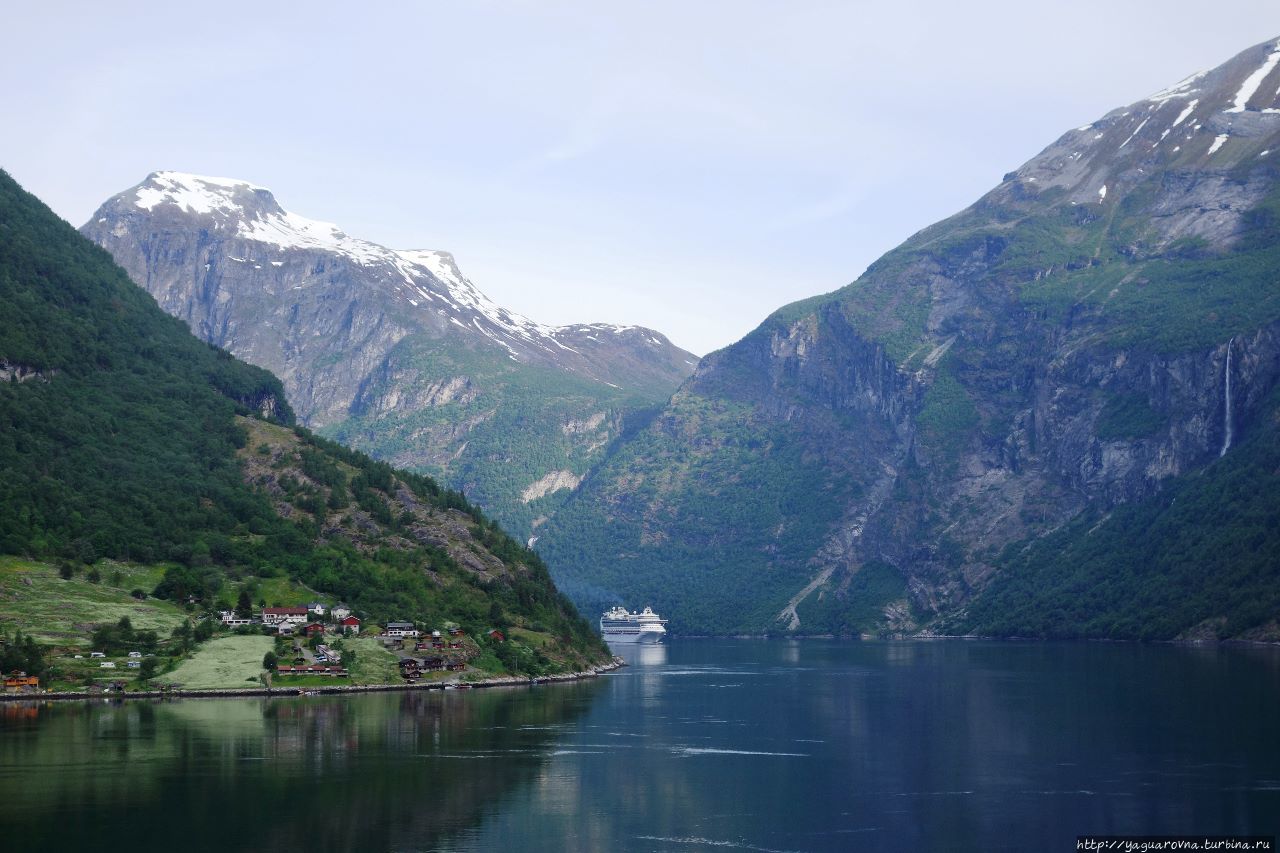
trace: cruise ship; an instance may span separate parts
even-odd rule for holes
[[[655,644],[661,642],[666,633],[665,622],[647,606],[640,613],[630,613],[622,606],[612,608],[601,616],[600,628],[603,639],[610,643],[624,643]]]

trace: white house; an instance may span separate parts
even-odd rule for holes
[[[326,612],[327,606],[321,602],[312,602],[307,605],[306,608],[310,613],[315,613],[316,615],[323,616]]]
[[[262,610],[262,620],[265,625],[276,626],[287,621],[297,625],[305,624],[308,620],[308,611],[306,607],[267,607]]]
[[[351,615],[351,611],[350,607],[344,604],[337,604],[330,611],[334,620],[339,622]]]
[[[388,622],[385,630],[385,634],[390,637],[402,637],[415,638],[419,636],[419,632],[412,622]]]

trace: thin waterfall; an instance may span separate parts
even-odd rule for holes
[[[1232,403],[1232,388],[1231,359],[1234,337],[1229,342],[1226,355],[1225,372],[1224,441],[1219,456],[1224,456],[1231,444],[1233,436]]]

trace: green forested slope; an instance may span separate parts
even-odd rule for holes
[[[947,630],[988,635],[1063,638],[1099,637],[1117,639],[1213,639],[1243,635],[1259,639],[1280,640],[1280,522],[1280,396],[1273,394],[1253,432],[1228,454],[1200,471],[1180,477],[1154,499],[1122,506],[1105,515],[1090,511],[1061,530],[1025,547],[1011,547],[999,561],[1001,572],[964,613],[948,623]]]
[[[347,599],[369,618],[452,619],[478,628],[495,622],[530,625],[556,636],[565,666],[599,658],[603,648],[552,585],[542,562],[453,492],[443,491],[429,478],[405,474],[295,428],[278,381],[268,372],[247,365],[193,338],[181,322],[168,316],[96,247],[0,171],[0,368],[8,378],[0,392],[0,552],[88,563],[103,557],[167,565],[157,594],[210,608],[227,578],[287,575]],[[247,478],[263,448],[272,448],[272,471]]]

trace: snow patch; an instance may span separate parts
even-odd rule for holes
[[[1221,148],[1225,141],[1229,138],[1229,134],[1221,134],[1216,137],[1206,154],[1211,155]]]
[[[1127,145],[1143,128],[1150,118],[1144,118],[1131,135],[1121,144],[1117,150],[1121,149]]]
[[[1188,77],[1174,85],[1150,96],[1147,100],[1156,103],[1161,103],[1173,99],[1187,97],[1199,90],[1191,88],[1192,84],[1206,75],[1208,71],[1200,71]]]
[[[1105,184],[1098,190],[1099,199],[1099,203],[1101,203],[1105,200],[1107,193],[1107,187]]]
[[[1170,127],[1171,129],[1176,127],[1189,117],[1199,103],[1199,99],[1195,99],[1190,102],[1178,116]]]
[[[1247,102],[1252,98],[1263,81],[1275,68],[1280,61],[1280,42],[1277,42],[1261,67],[1243,81],[1242,85],[1235,95],[1233,106],[1225,110],[1226,113],[1239,113],[1245,111]]]

